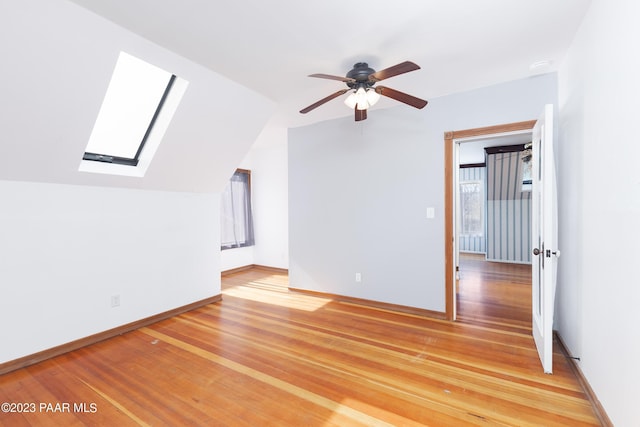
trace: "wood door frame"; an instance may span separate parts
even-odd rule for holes
[[[451,321],[455,320],[455,300],[454,296],[455,288],[454,243],[454,223],[455,219],[454,200],[455,193],[454,186],[454,149],[456,140],[522,131],[533,129],[536,120],[525,121],[485,127],[453,131],[448,131],[444,133],[444,162],[445,204],[444,208],[445,230],[445,300],[446,318]]]

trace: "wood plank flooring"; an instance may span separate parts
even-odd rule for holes
[[[543,375],[531,337],[517,324],[507,324],[487,308],[465,311],[465,320],[453,323],[335,301],[287,291],[287,276],[259,268],[223,277],[223,301],[5,375],[0,377],[0,402],[36,404],[34,413],[0,413],[0,425],[21,426],[80,425],[245,426],[421,426],[497,425],[502,426],[578,426],[599,425],[594,414],[569,366],[559,353],[554,354],[555,375]],[[474,305],[465,296],[460,303]],[[59,404],[60,412],[48,411]],[[490,316],[479,318],[483,309]],[[64,411],[63,403],[69,403],[69,411]]]
[[[460,279],[457,284],[458,300],[457,310],[459,321],[497,327],[530,334],[532,317],[531,308],[531,287],[532,277],[531,266],[524,264],[489,262],[485,260],[484,254],[476,254],[460,253]]]

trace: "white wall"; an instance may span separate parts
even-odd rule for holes
[[[637,72],[640,68],[640,56],[638,52],[640,5],[636,0],[594,0],[559,72],[560,140],[558,146],[558,167],[560,228],[559,243],[562,253],[559,263],[556,326],[573,355],[580,358],[580,366],[615,426],[639,426],[640,419],[636,403],[640,394],[640,332],[636,313],[640,305],[640,288],[638,284],[637,263],[640,258],[640,248],[637,243],[640,239],[640,196],[637,163],[640,156],[640,145],[637,141],[637,124],[639,115],[640,83]]]
[[[222,250],[219,248],[221,255],[220,254],[221,264],[221,271],[224,272],[230,270],[255,264],[254,253],[254,246],[247,246],[249,247],[234,248]]]
[[[444,280],[444,141],[444,132],[534,119],[539,116],[545,103],[556,103],[556,74],[550,74],[433,99],[423,111],[401,106],[385,110],[371,110],[366,121],[355,123],[351,117],[289,130],[289,162],[290,286],[440,311],[445,311]],[[435,207],[435,219],[426,219],[427,207]],[[355,282],[355,272],[362,273],[362,283]]]
[[[0,363],[218,294],[220,290],[220,245],[219,194],[262,130],[275,107],[273,102],[222,76],[161,47],[67,0],[4,0],[0,2],[0,54],[4,65],[0,88],[0,284],[3,292],[0,302],[1,323],[17,326],[2,333]],[[178,75],[190,84],[144,178],[140,178],[78,172],[78,168],[120,51],[124,51]],[[113,293],[121,294],[121,307],[111,310],[109,300]]]
[[[0,181],[2,204],[0,211],[0,278],[2,289],[0,301],[0,322],[3,326],[0,363],[8,361],[203,299],[220,294],[219,225],[219,195],[212,194],[177,193],[21,182]],[[120,295],[121,305],[111,309],[112,295]]]
[[[287,147],[287,129],[281,126],[273,125],[268,125],[260,135],[251,150],[237,167],[251,170],[252,203],[255,238],[255,245],[251,247],[228,249],[221,252],[222,271],[254,264],[285,269],[288,269],[289,252],[288,247],[288,182]]]
[[[288,165],[287,142],[287,129],[282,127],[268,127],[263,133],[251,151],[252,167],[252,181],[256,242],[254,253],[256,264],[286,269],[289,267],[288,199]]]

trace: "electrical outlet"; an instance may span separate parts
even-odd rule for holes
[[[114,308],[120,306],[120,295],[115,295],[111,296],[111,307]]]
[[[362,277],[361,273],[355,273],[355,281],[359,283],[360,282],[362,282]]]

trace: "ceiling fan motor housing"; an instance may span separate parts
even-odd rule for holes
[[[348,72],[346,76],[347,78],[351,78],[355,80],[355,82],[346,82],[347,86],[351,88],[357,88],[362,86],[367,87],[373,86],[374,82],[369,82],[369,76],[375,72],[375,70],[369,67],[367,63],[361,62],[354,64],[353,69]]]

